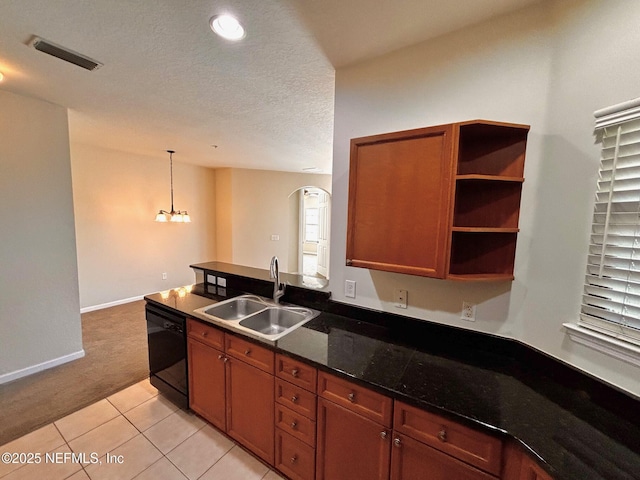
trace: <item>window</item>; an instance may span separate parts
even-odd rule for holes
[[[640,98],[627,103],[601,110],[596,112],[596,134],[602,147],[600,164],[582,304],[578,324],[564,324],[570,334],[575,340],[640,366]]]
[[[318,242],[319,225],[318,224],[318,208],[305,208],[305,242]]]

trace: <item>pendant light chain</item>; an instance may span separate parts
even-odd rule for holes
[[[171,150],[167,150],[167,151],[170,155],[170,178],[171,200],[171,213],[172,217],[175,213],[174,208],[174,202],[173,181],[173,175],[172,160],[172,156],[175,151]]]
[[[170,156],[170,189],[171,209],[170,211],[160,210],[156,216],[155,221],[165,223],[169,221],[176,223],[190,223],[191,221],[190,217],[187,211],[176,211],[174,208],[174,199],[173,176],[173,163],[172,156],[175,151],[171,150],[167,150]]]

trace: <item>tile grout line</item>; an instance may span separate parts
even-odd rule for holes
[[[69,451],[73,453],[74,451],[71,447],[65,436],[62,433],[59,428],[55,423],[56,422],[52,422],[51,424],[58,432],[60,436],[63,440]],[[67,479],[75,475],[81,471],[82,471],[90,478],[87,472],[86,472],[84,464],[80,464],[81,469],[66,477],[64,478]],[[56,447],[59,448],[61,447]]]
[[[200,479],[205,475],[217,464],[237,446],[234,441],[234,445],[228,450],[213,464],[198,477],[198,479]]]

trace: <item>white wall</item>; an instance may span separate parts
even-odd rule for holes
[[[561,323],[577,319],[586,258],[598,153],[592,134],[593,110],[640,95],[637,81],[638,59],[632,55],[640,49],[640,33],[632,19],[640,18],[640,2],[560,1],[546,2],[437,39],[337,71],[334,142],[331,279],[332,295],[336,300],[519,339],[638,395],[637,368],[573,344],[564,335]],[[348,187],[349,139],[356,137],[476,118],[528,124],[531,128],[528,144],[514,282],[486,283],[459,283],[348,267],[344,266]],[[393,288],[408,289],[409,310],[399,310],[391,305]],[[477,322],[470,324],[459,319],[463,300],[477,303]],[[357,280],[357,299],[345,299],[342,286],[346,279]],[[604,39],[617,45],[613,49],[603,45]]]
[[[69,145],[67,110],[59,106],[0,90],[0,225],[0,383],[83,355],[78,294],[78,284]]]
[[[555,36],[549,94],[547,125],[548,135],[539,168],[540,173],[537,185],[539,210],[532,224],[535,234],[527,280],[529,290],[520,312],[525,341],[640,396],[640,369],[575,343],[562,333],[561,322],[575,322],[580,306],[586,263],[600,148],[595,142],[593,131],[595,110],[640,96],[640,29],[637,21],[640,16],[640,2],[629,0],[604,1],[580,0],[554,2],[553,13]]]
[[[179,162],[179,151],[173,156],[174,208],[188,211],[192,220],[190,224],[155,223],[155,215],[160,209],[171,210],[169,155],[161,149],[154,158],[80,144],[72,143],[71,148],[81,308],[89,308],[179,286],[193,283],[193,271],[188,267],[192,264],[215,259],[215,170]],[[167,273],[167,280],[162,280],[162,273]]]
[[[290,231],[289,194],[304,186],[314,186],[331,191],[331,175],[241,169],[223,169],[218,171],[217,192],[216,203],[218,210],[217,242],[220,247],[215,258],[219,261],[267,269],[274,254],[279,257],[281,272],[295,271],[296,266],[289,266],[289,255],[290,235],[299,233]],[[271,241],[271,235],[279,235],[279,241]]]

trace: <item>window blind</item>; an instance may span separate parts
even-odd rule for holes
[[[596,112],[596,133],[602,148],[584,290],[579,325],[640,347],[640,98],[627,103]]]

